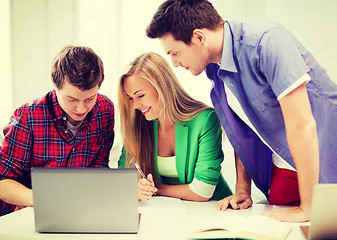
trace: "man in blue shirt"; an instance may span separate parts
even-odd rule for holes
[[[225,210],[229,204],[235,209],[247,208],[252,204],[250,180],[254,181],[257,187],[268,197],[270,204],[294,205],[297,207],[286,209],[273,209],[267,215],[283,221],[309,221],[313,188],[318,183],[337,183],[337,85],[331,81],[324,68],[322,68],[308,51],[292,34],[279,24],[263,19],[237,20],[224,21],[208,0],[167,0],[159,7],[146,31],[149,38],[159,38],[165,50],[171,56],[174,67],[182,66],[194,75],[198,75],[204,70],[213,83],[211,98],[217,114],[236,153],[237,184],[235,194],[218,202],[219,210]]]

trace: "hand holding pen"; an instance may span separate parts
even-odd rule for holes
[[[147,178],[136,162],[133,163],[142,177],[138,182],[138,199],[144,201],[149,200],[152,196],[154,194],[157,192],[157,188],[155,187],[153,179],[152,174],[148,174]]]

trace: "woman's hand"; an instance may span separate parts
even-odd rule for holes
[[[146,179],[144,178],[139,179],[138,184],[138,199],[144,201],[145,201],[149,200],[152,196],[154,194],[157,192],[157,189],[154,184],[152,174],[148,174],[147,178]]]

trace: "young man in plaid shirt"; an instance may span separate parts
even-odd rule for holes
[[[31,185],[30,167],[37,167],[55,168],[62,167],[77,167],[81,168],[88,167],[108,167],[109,155],[114,139],[114,105],[107,97],[98,93],[104,78],[103,62],[90,48],[69,46],[63,49],[55,58],[53,62],[51,74],[55,89],[44,96],[30,104],[25,104],[16,110],[11,118],[9,123],[4,129],[4,140],[1,147],[0,156],[0,216],[26,206],[33,206],[33,201]]]

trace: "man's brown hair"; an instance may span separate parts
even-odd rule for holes
[[[149,38],[160,38],[169,33],[172,34],[173,38],[178,41],[182,41],[186,44],[190,44],[194,29],[199,29],[206,28],[211,30],[215,30],[223,25],[224,21],[210,2],[206,0],[167,0],[159,6],[158,10],[154,15],[151,22],[146,29],[146,33]]]
[[[98,85],[100,87],[104,79],[104,70],[103,63],[99,56],[89,47],[77,46],[67,46],[61,50],[54,59],[52,64],[51,73],[52,80],[58,90],[63,87],[64,81],[68,81],[68,83],[72,85],[77,87],[82,90],[89,90]]]

